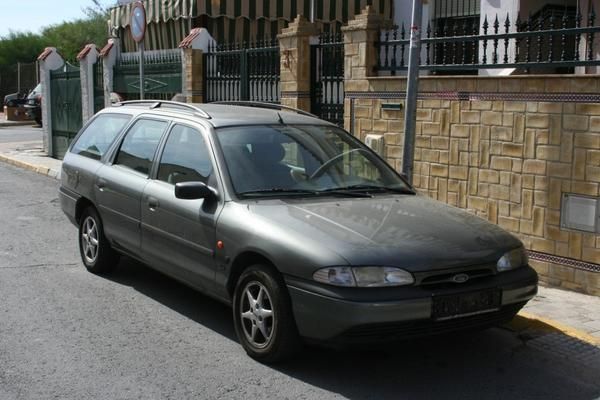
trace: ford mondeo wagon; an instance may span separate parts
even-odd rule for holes
[[[193,105],[160,101],[123,102],[96,114],[77,135],[64,158],[60,196],[63,211],[79,229],[78,239],[83,264],[91,273],[108,273],[116,267],[122,253],[232,306],[234,323],[239,341],[250,356],[264,362],[274,362],[290,356],[305,340],[334,345],[387,341],[495,325],[509,320],[537,293],[537,275],[529,265],[522,243],[504,230],[476,216],[421,195],[372,150],[340,128],[301,111],[259,103],[211,104]]]

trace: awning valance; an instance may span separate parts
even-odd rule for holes
[[[225,17],[231,19],[244,18],[250,20],[261,20],[274,21],[283,20],[290,22],[299,14],[309,17],[311,0],[143,0],[146,10],[148,24],[164,22],[172,20],[196,18],[202,16],[213,18]],[[376,11],[391,19],[393,14],[393,0],[315,0],[315,18],[318,22],[329,23],[335,22],[344,23],[352,19],[367,5],[372,5]],[[110,22],[113,28],[123,28],[129,25],[132,3],[128,5],[112,8]]]

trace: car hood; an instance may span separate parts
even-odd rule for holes
[[[271,200],[259,201],[248,207],[249,211],[256,217],[280,229],[284,227],[294,238],[311,244],[315,251],[323,250],[334,251],[351,265],[386,265],[402,267],[414,272],[460,266],[495,263],[504,252],[522,245],[520,241],[499,227],[469,213],[422,196],[402,195],[388,195],[369,198],[302,200]]]

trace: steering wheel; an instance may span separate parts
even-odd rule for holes
[[[364,152],[368,154],[368,150],[361,148],[357,148],[339,154],[328,160],[324,163],[308,177],[308,180],[312,180],[320,177],[321,176],[334,165],[338,162],[343,159],[343,157],[354,152]]]

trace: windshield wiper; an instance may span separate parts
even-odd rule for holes
[[[408,188],[396,188],[385,186],[372,185],[360,184],[342,187],[338,187],[325,190],[328,191],[351,191],[358,190],[363,191],[363,195],[369,192],[377,191],[382,192],[390,192],[400,194],[408,194],[412,195],[416,194],[414,191]]]
[[[298,189],[271,188],[269,189],[264,189],[254,190],[238,193],[239,195],[246,196],[253,196],[278,195],[282,194],[283,195],[318,195],[318,192],[310,190]]]
[[[313,196],[326,195],[339,195],[347,197],[372,197],[370,194],[362,192],[357,192],[345,190],[345,188],[339,189],[336,188],[327,190],[322,190],[316,191],[314,190],[298,189],[270,188],[272,189],[261,189],[238,193],[239,195],[249,197],[272,196],[282,195],[291,196],[298,196],[309,195]]]

